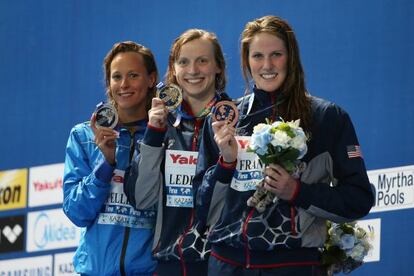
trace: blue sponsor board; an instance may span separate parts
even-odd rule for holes
[[[168,195],[181,196],[192,196],[192,188],[190,187],[185,187],[179,186],[175,187],[171,186],[168,186],[167,189],[167,193]]]
[[[253,171],[243,172],[237,171],[235,175],[235,177],[236,179],[241,181],[246,180],[262,179],[263,178],[263,174],[262,171]]]

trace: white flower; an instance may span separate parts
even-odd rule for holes
[[[306,140],[307,141],[306,136],[301,127],[299,127],[300,121],[298,120],[289,122],[285,122],[283,121],[277,121],[271,124],[261,123],[253,127],[253,133],[251,137],[248,151],[257,153],[260,159],[266,164],[274,163],[283,166],[291,175],[300,174],[299,167],[301,163],[299,160],[306,154],[307,150]]]
[[[328,234],[322,254],[322,259],[325,266],[336,267],[338,268],[337,272],[343,272],[347,274],[361,265],[364,258],[372,248],[370,241],[371,237],[373,237],[373,231],[366,232],[363,228],[359,227],[355,222],[343,223],[337,224],[339,223],[328,222]],[[330,251],[329,248],[331,248],[335,246],[339,250]],[[343,258],[344,254],[346,258]]]
[[[341,236],[343,232],[342,231],[339,227],[332,227],[328,230],[328,234],[329,234],[333,244],[339,246],[341,243]]]
[[[253,133],[256,133],[262,131],[263,128],[267,128],[267,129],[271,128],[266,124],[262,123],[257,124],[259,125],[254,126],[253,131]]]
[[[352,248],[350,254],[347,254],[348,256],[357,261],[362,261],[365,256],[366,256],[367,252],[362,244],[358,244]]]
[[[270,142],[272,138],[270,131],[271,126],[264,124],[260,124],[256,126],[255,126],[253,135],[252,135],[250,143],[250,148],[256,152],[257,154],[264,155],[266,154],[268,149],[268,145]]]
[[[345,250],[353,248],[355,243],[355,239],[354,235],[349,234],[345,234],[341,236],[341,244],[340,248]]]
[[[273,138],[271,142],[272,145],[276,147],[276,146],[280,146],[281,148],[285,149],[289,147],[289,142],[291,138],[288,136],[286,132],[277,130],[273,135]]]
[[[297,135],[289,142],[290,146],[298,150],[299,152],[298,160],[299,159],[301,159],[306,154],[307,150],[306,137]]]

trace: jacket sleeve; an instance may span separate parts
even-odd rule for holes
[[[234,170],[227,170],[218,163],[220,153],[219,149],[214,140],[214,133],[211,124],[212,124],[212,120],[211,116],[208,116],[203,127],[202,138],[202,142],[200,145],[196,171],[193,181],[193,186],[196,187],[195,196],[196,215],[203,225],[213,225],[220,215],[222,207],[223,207],[225,194],[232,177]],[[220,95],[221,100],[230,100],[230,98],[225,94]]]
[[[67,143],[65,160],[63,192],[64,192],[63,211],[74,224],[80,227],[85,227],[93,223],[101,209],[109,194],[111,188],[110,183],[114,169],[103,157],[96,162],[91,162],[89,154],[85,150],[83,146],[87,146],[94,142],[85,136],[83,140],[80,139],[82,130],[75,127],[71,132]],[[91,164],[96,164],[95,167],[91,167]]]
[[[227,168],[223,167],[219,161],[217,164],[209,168],[205,173],[203,177],[202,182],[198,189],[197,193],[196,204],[196,213],[198,218],[202,223],[204,225],[214,225],[220,216],[225,199],[226,193],[233,176],[235,168]]]
[[[334,106],[329,109],[325,119],[334,122],[332,130],[323,135],[332,135],[328,149],[331,158],[327,167],[332,167],[332,173],[333,181],[332,185],[326,185],[319,183],[312,185],[301,184],[299,193],[295,201],[295,204],[305,209],[312,214],[338,223],[356,220],[368,214],[374,203],[374,195],[367,175],[365,166],[362,155],[359,148],[359,143],[352,122],[347,113],[337,106]]]
[[[124,183],[124,190],[131,205],[138,209],[148,209],[158,202],[160,189],[163,182],[162,165],[164,158],[165,150],[162,144],[165,135],[165,131],[154,130],[150,127],[148,127],[143,139],[135,153],[129,169],[127,171],[127,176]]]

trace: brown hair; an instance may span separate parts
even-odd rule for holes
[[[199,29],[189,29],[183,33],[176,39],[171,47],[169,56],[168,67],[166,77],[166,82],[170,84],[177,84],[177,80],[174,73],[174,64],[180,54],[181,49],[183,45],[193,40],[204,38],[208,39],[213,45],[214,53],[215,60],[218,67],[221,71],[220,73],[216,75],[215,83],[215,87],[216,91],[224,91],[226,84],[226,77],[225,73],[226,65],[223,53],[220,45],[218,41],[217,37],[214,33]]]
[[[262,33],[267,33],[276,36],[284,42],[287,50],[288,58],[287,62],[288,66],[287,76],[279,90],[287,100],[280,109],[280,114],[284,120],[288,121],[300,118],[302,127],[306,130],[310,131],[311,116],[310,97],[306,90],[305,83],[304,73],[300,58],[298,44],[292,29],[286,21],[276,16],[269,15],[254,20],[246,24],[241,36],[241,63],[243,76],[247,86],[251,77],[251,69],[248,62],[250,44],[255,35]]]
[[[103,67],[104,71],[105,79],[106,93],[109,101],[116,107],[117,107],[112,94],[110,90],[110,73],[111,75],[110,67],[112,62],[116,55],[120,53],[130,52],[134,52],[139,54],[143,57],[144,63],[146,69],[148,74],[155,73],[156,77],[156,81],[153,87],[149,89],[148,94],[146,98],[146,107],[148,112],[151,106],[151,100],[155,95],[156,88],[156,84],[158,79],[158,72],[154,56],[150,49],[144,46],[131,41],[126,41],[114,44],[111,50],[107,54],[104,59]]]

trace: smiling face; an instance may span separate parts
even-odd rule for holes
[[[117,105],[117,108],[122,121],[123,114],[127,114],[139,117],[146,114],[146,98],[148,94],[148,89],[154,86],[156,75],[156,73],[148,74],[142,55],[135,52],[122,52],[115,56],[110,65],[110,82],[109,82],[111,94]]]
[[[198,39],[192,40],[182,45],[180,52],[174,63],[174,72],[178,85],[183,89],[184,99],[188,100],[188,98],[196,98],[199,100],[210,99],[215,93],[215,82],[217,74],[222,73],[216,62],[214,54],[214,49],[211,41],[205,38],[200,38]]]
[[[251,75],[257,88],[261,89],[267,92],[273,92],[280,88],[285,80],[287,75],[288,67],[287,63],[288,59],[288,53],[284,42],[276,36],[265,32],[262,32],[255,35],[252,39],[249,46],[248,62]]]

